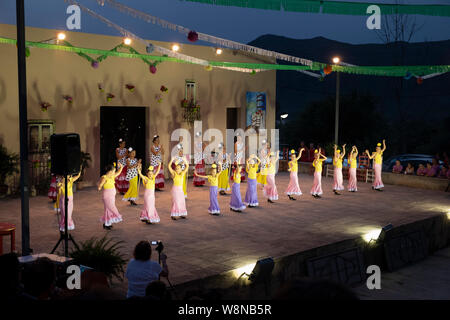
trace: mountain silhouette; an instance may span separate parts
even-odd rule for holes
[[[408,43],[402,42],[383,44],[350,44],[332,40],[322,37],[317,37],[310,39],[295,39],[274,35],[262,35],[248,44],[250,45],[324,63],[331,63],[332,56],[338,56],[346,63],[363,66],[422,65],[450,65],[450,40],[441,41]],[[391,118],[404,117],[415,119],[426,116],[430,120],[450,116],[450,73],[425,80],[419,85],[414,77],[408,80],[396,77],[358,75],[342,73],[341,78],[340,91],[341,95],[347,95],[356,92],[362,94],[371,94],[377,98],[379,110]],[[299,72],[293,71],[277,71],[277,112],[294,114],[302,111],[304,107],[313,101],[320,100],[327,96],[334,96],[336,85],[336,72],[331,73],[322,81]],[[281,64],[286,64],[285,60],[277,62]]]

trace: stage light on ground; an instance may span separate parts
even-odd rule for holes
[[[339,64],[340,62],[340,58],[336,56],[335,58],[334,56],[332,60],[334,64]]]
[[[57,39],[60,40],[65,40],[66,38],[66,37],[65,33],[61,33],[63,32],[57,34]]]
[[[447,217],[450,221],[450,208],[447,212]]]
[[[178,52],[180,50],[180,46],[177,44],[173,44],[171,49],[173,50],[171,51]]]
[[[217,55],[221,55],[223,52],[224,51],[220,48],[216,48],[216,53]]]
[[[263,282],[267,283],[267,282],[270,278],[271,275],[274,268],[274,263],[275,265],[273,258],[269,257],[265,258],[257,261],[255,266],[253,270],[248,279],[253,282]]]
[[[286,119],[288,116],[287,112],[286,114],[284,114],[280,115],[281,120],[282,119]]]
[[[240,278],[242,276],[246,276],[248,277],[250,275],[256,264],[256,262],[252,263],[251,263],[239,268],[233,270],[233,273],[236,278]]]
[[[362,236],[364,240],[368,243],[372,241],[376,241],[381,233],[382,229],[380,227],[379,229],[375,229],[371,230],[370,231],[366,233]]]
[[[123,41],[124,44],[127,45],[131,45],[132,41],[130,38],[125,38]]]

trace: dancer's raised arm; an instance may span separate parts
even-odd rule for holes
[[[297,161],[301,158],[302,154],[305,149],[306,148],[302,148],[299,150],[299,154],[296,158],[296,162]]]
[[[117,164],[119,168],[118,172],[114,175],[114,178],[118,177],[121,173],[123,169],[123,166],[120,162]]]
[[[384,152],[386,150],[386,146],[385,139],[383,139],[383,147],[381,151],[382,152]]]

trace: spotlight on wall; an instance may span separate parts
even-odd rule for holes
[[[363,235],[363,239],[368,243],[370,243],[372,241],[378,241],[384,239],[386,232],[394,228],[392,224],[389,224],[381,228],[371,230],[365,234]]]
[[[380,234],[382,229],[381,228],[379,229],[374,229],[369,231],[362,236],[364,240],[364,241],[368,243],[372,241],[376,241],[378,238]]]
[[[255,282],[266,281],[269,279],[274,267],[274,261],[272,257],[268,257],[260,259],[255,263],[248,264],[244,266],[234,270],[233,271],[234,274],[238,279],[242,277],[247,277],[249,281]]]
[[[127,38],[124,39],[123,42],[125,45],[131,45],[132,41],[131,39],[127,37]]]
[[[340,62],[340,58],[336,56],[335,58],[334,56],[332,60],[334,64],[339,64]]]
[[[447,217],[450,221],[450,208],[447,212]]]
[[[58,33],[57,35],[57,39],[62,41],[63,40],[67,39],[66,38],[66,34],[61,32],[62,33]]]
[[[286,119],[288,116],[288,114],[286,113],[281,115],[280,116],[281,119]]]
[[[270,274],[271,275],[274,268],[274,263],[275,265],[273,258],[269,257],[267,258],[261,259],[257,261],[255,266],[248,279],[253,282],[266,281],[270,278]]]
[[[224,51],[220,48],[216,48],[216,51],[215,51],[217,55],[221,55],[223,52]]]
[[[239,278],[243,276],[247,276],[250,275],[254,268],[256,264],[256,262],[252,263],[245,265],[244,266],[233,270],[233,273],[236,278]]]
[[[177,44],[173,44],[171,48],[173,50],[171,51],[178,52],[180,50],[180,46]]]

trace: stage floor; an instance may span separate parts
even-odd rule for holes
[[[103,231],[100,219],[103,209],[101,193],[92,187],[74,193],[74,219],[76,228],[72,233],[78,243],[93,236],[99,237],[108,232],[113,237],[124,241],[122,250],[127,258],[131,257],[135,244],[141,240],[162,240],[167,254],[171,282],[175,284],[219,273],[246,265],[263,256],[280,257],[338,241],[357,237],[374,228],[378,228],[390,223],[396,226],[422,219],[447,211],[450,207],[449,193],[387,185],[384,192],[372,191],[370,184],[360,183],[358,193],[345,192],[339,196],[332,194],[332,178],[323,178],[323,199],[315,199],[309,195],[313,177],[308,175],[299,175],[300,186],[304,194],[295,201],[291,201],[283,194],[289,179],[288,173],[279,173],[276,178],[280,200],[274,204],[267,203],[262,194],[262,190],[258,190],[260,207],[246,210],[242,213],[230,212],[228,205],[231,196],[218,196],[223,216],[210,216],[207,211],[209,203],[208,187],[195,188],[189,180],[187,206],[189,219],[172,221],[170,217],[171,199],[170,193],[171,183],[167,184],[164,191],[156,193],[156,206],[162,221],[156,225],[146,225],[138,220],[143,201],[140,197],[138,207],[131,207],[117,195],[117,206],[124,218],[123,222],[115,226],[112,231]],[[39,196],[30,199],[31,247],[35,253],[49,252],[59,238],[55,213],[47,197]],[[20,199],[0,200],[0,221],[17,224],[16,241],[19,252],[21,239],[20,224]],[[244,182],[240,187],[243,197],[247,186]],[[9,240],[5,238],[4,250],[8,250]]]

